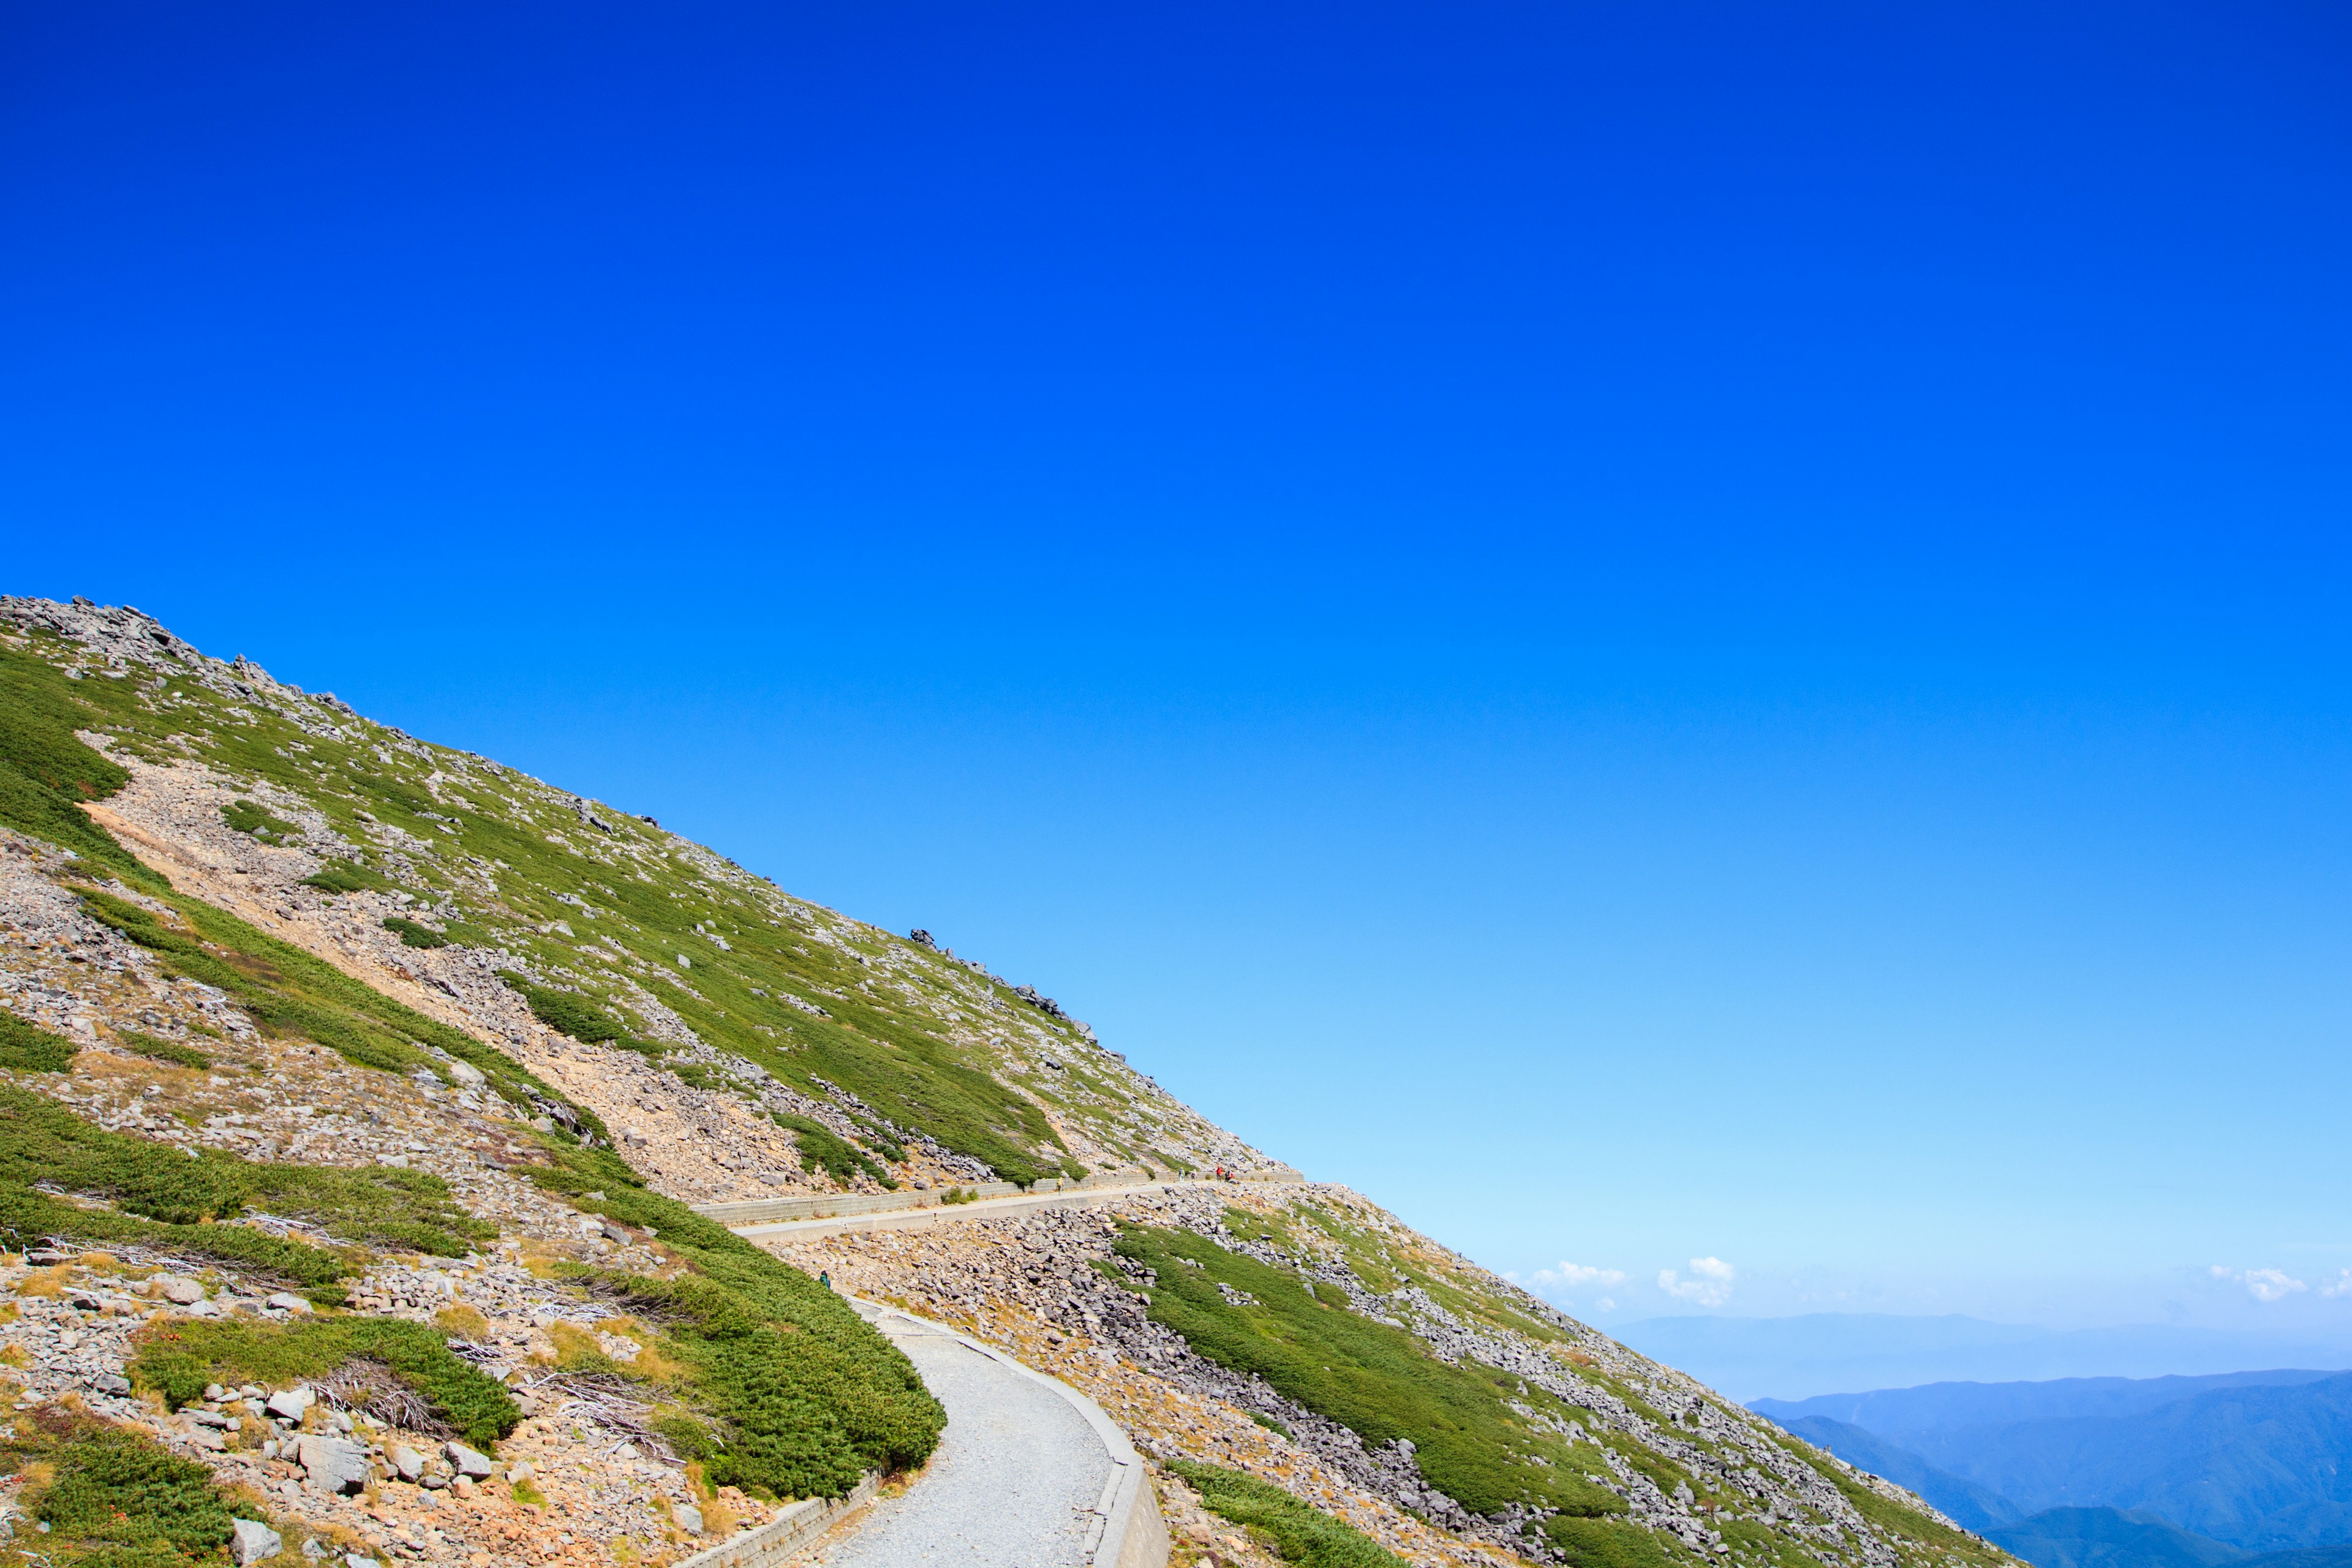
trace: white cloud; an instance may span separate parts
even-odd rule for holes
[[[1554,1268],[1538,1270],[1533,1279],[1538,1287],[1563,1290],[1582,1289],[1592,1286],[1613,1287],[1624,1282],[1628,1276],[1620,1270],[1580,1265],[1563,1260]]]
[[[2213,1265],[2208,1272],[2218,1282],[2242,1284],[2255,1300],[2265,1302],[2274,1302],[2310,1289],[2307,1284],[2277,1268],[2237,1269],[2224,1265]],[[2345,1279],[2323,1289],[2323,1294],[2331,1295],[2352,1292],[2352,1270],[2347,1270]]]
[[[2335,1298],[2352,1296],[2352,1268],[2339,1269],[2338,1277],[2320,1287],[2320,1293],[2323,1297]]]
[[[1686,1280],[1680,1279],[1676,1270],[1664,1268],[1658,1276],[1659,1289],[1670,1297],[1710,1308],[1722,1306],[1730,1295],[1736,1272],[1732,1265],[1714,1257],[1691,1258],[1689,1268],[1693,1278]]]

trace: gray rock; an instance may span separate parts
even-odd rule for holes
[[[278,1292],[267,1297],[264,1305],[269,1309],[297,1314],[306,1314],[313,1311],[312,1304],[302,1297],[289,1292]]]
[[[205,1300],[206,1292],[200,1282],[179,1276],[159,1276],[159,1292],[164,1300],[179,1305],[189,1305]]]
[[[232,1426],[230,1418],[215,1412],[196,1407],[188,1407],[180,1412],[185,1420],[197,1425],[216,1429],[228,1429]]]
[[[508,1473],[509,1483],[520,1483],[530,1480],[535,1474],[535,1468],[530,1461],[526,1460],[514,1465]]]
[[[445,1444],[444,1450],[451,1463],[461,1476],[475,1479],[487,1479],[495,1473],[495,1464],[489,1458],[463,1444],[453,1441]]]
[[[700,1535],[705,1529],[703,1517],[698,1508],[690,1503],[678,1502],[672,1505],[671,1513],[676,1522],[689,1534]]]
[[[447,1071],[452,1080],[462,1087],[472,1089],[479,1089],[487,1083],[487,1076],[479,1069],[469,1063],[460,1060],[452,1060],[447,1065]]]
[[[119,1395],[128,1394],[132,1387],[127,1380],[116,1374],[100,1374],[90,1379],[90,1385],[101,1393]]]
[[[395,1471],[403,1480],[415,1484],[422,1479],[425,1468],[425,1457],[404,1442],[394,1446],[390,1451],[389,1459]]]
[[[272,1393],[264,1406],[270,1415],[299,1423],[313,1404],[315,1396],[306,1385]]]
[[[372,1473],[367,1450],[359,1445],[341,1438],[311,1436],[301,1438],[297,1445],[298,1459],[311,1483],[331,1493],[353,1494],[363,1491]]]
[[[282,1538],[278,1532],[259,1521],[238,1519],[233,1521],[233,1554],[239,1568],[252,1568],[253,1564],[281,1553],[283,1547]]]

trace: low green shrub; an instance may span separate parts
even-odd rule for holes
[[[427,1173],[381,1166],[350,1168],[251,1162],[220,1151],[183,1152],[173,1146],[101,1130],[41,1095],[0,1085],[0,1202],[35,1200],[82,1234],[102,1222],[162,1224],[177,1233],[221,1230],[309,1253],[318,1252],[245,1227],[216,1225],[253,1208],[313,1224],[344,1241],[450,1256],[464,1254],[472,1240],[496,1235],[496,1227],[457,1206],[441,1179]],[[50,1202],[29,1188],[40,1180],[113,1202],[122,1213],[104,1215]],[[344,1271],[340,1261],[322,1279],[308,1268],[300,1276],[306,1283],[328,1283]],[[205,1249],[218,1255],[222,1242],[207,1241]],[[255,1257],[250,1243],[232,1243]]]
[[[678,1233],[663,1227],[660,1238],[693,1259],[703,1271],[667,1280],[612,1273],[593,1277],[631,1309],[664,1323],[664,1350],[689,1370],[689,1396],[716,1424],[717,1441],[702,1438],[700,1458],[711,1485],[736,1485],[758,1496],[841,1496],[869,1468],[895,1472],[913,1468],[930,1456],[946,1417],[903,1354],[864,1323],[839,1296],[796,1270],[761,1264],[688,1226]]]
[[[340,895],[370,890],[383,891],[392,889],[393,885],[388,879],[355,862],[337,859],[327,861],[319,871],[302,879],[301,885]]]
[[[1549,1394],[1524,1393],[1517,1378],[1472,1361],[1439,1361],[1413,1334],[1320,1299],[1299,1275],[1230,1251],[1190,1231],[1127,1226],[1114,1246],[1119,1256],[1153,1272],[1157,1282],[1145,1288],[1151,1319],[1180,1333],[1197,1353],[1234,1370],[1258,1375],[1287,1398],[1348,1427],[1374,1447],[1404,1436],[1416,1444],[1416,1462],[1430,1482],[1475,1513],[1494,1515],[1514,1505],[1585,1516],[1621,1511],[1625,1505],[1613,1493],[1585,1479],[1562,1440],[1516,1414],[1513,1403],[1548,1404]]]
[[[127,1568],[215,1562],[231,1534],[232,1513],[205,1466],[177,1458],[130,1428],[107,1424],[59,1405],[47,1405],[21,1415],[0,1441],[0,1464],[9,1474],[36,1476],[21,1502],[23,1511],[47,1528],[18,1545],[38,1540],[40,1559],[60,1567]]]
[[[0,1012],[0,1068],[36,1072],[61,1072],[68,1069],[79,1048],[64,1037],[25,1021],[5,1012]]]
[[[1178,1460],[1169,1466],[1196,1490],[1212,1511],[1269,1541],[1286,1562],[1309,1568],[1409,1568],[1405,1562],[1371,1538],[1318,1510],[1285,1489],[1244,1473],[1211,1465]]]
[[[299,839],[302,835],[299,827],[274,816],[250,799],[238,798],[222,808],[223,820],[232,830],[249,835],[265,842],[282,843]]]
[[[499,971],[499,979],[523,997],[533,1016],[547,1026],[583,1043],[602,1043],[618,1039],[623,1032],[618,1024],[593,1002],[579,994],[541,986],[514,971]]]
[[[518,1107],[560,1107],[584,1133],[603,1139],[606,1131],[595,1116],[572,1105],[512,1058],[457,1028],[426,1017],[300,950],[268,935],[214,906],[191,898],[168,897],[165,901],[184,924],[96,889],[80,889],[89,913],[157,954],[161,969],[226,990],[274,1037],[304,1037],[329,1047],[357,1065],[404,1072],[421,1066],[447,1076],[429,1047],[437,1047],[483,1071],[493,1091]]]
[[[400,916],[389,916],[382,921],[383,928],[397,932],[405,947],[425,950],[437,949],[449,945],[450,939],[445,934],[407,918]]]
[[[809,1118],[772,1111],[772,1119],[781,1127],[793,1132],[806,1172],[822,1168],[838,1183],[848,1184],[859,1171],[866,1173],[887,1190],[896,1190],[898,1183],[885,1164]]]
[[[173,1410],[201,1397],[207,1384],[257,1382],[271,1387],[321,1378],[355,1358],[376,1362],[426,1400],[438,1422],[484,1449],[507,1435],[522,1417],[500,1384],[451,1352],[443,1331],[397,1318],[298,1319],[283,1325],[167,1319],[143,1328],[133,1337],[139,1352],[129,1371],[136,1384],[161,1394]]]
[[[1546,1519],[1541,1528],[1546,1538],[1576,1568],[1669,1568],[1674,1559],[1654,1531],[1627,1521],[1558,1515]]]
[[[168,888],[168,881],[148,868],[79,809],[80,804],[110,797],[128,783],[129,772],[80,742],[75,731],[96,726],[101,711],[55,668],[35,654],[0,647],[0,823],[101,865],[128,883],[150,889]]]
[[[188,1046],[132,1031],[117,1030],[114,1042],[140,1055],[188,1068],[207,1068],[212,1066],[212,1058],[205,1053]]]

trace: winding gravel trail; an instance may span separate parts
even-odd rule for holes
[[[1104,1530],[1102,1508],[1118,1468],[1103,1436],[1072,1400],[1041,1375],[971,1345],[945,1329],[887,1310],[876,1316],[877,1326],[908,1355],[950,1416],[946,1434],[926,1470],[903,1495],[877,1503],[855,1535],[815,1551],[807,1561],[835,1568],[908,1568],[935,1563],[946,1568],[1087,1568]]]

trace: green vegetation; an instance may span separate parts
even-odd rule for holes
[[[520,1423],[520,1414],[500,1384],[451,1352],[444,1331],[404,1320],[371,1317],[298,1320],[282,1325],[169,1319],[142,1329],[135,1338],[140,1351],[130,1370],[136,1384],[161,1394],[173,1410],[198,1399],[211,1382],[235,1385],[249,1380],[275,1387],[322,1378],[357,1358],[377,1363],[425,1399],[440,1426],[486,1450]]]
[[[448,946],[450,939],[446,935],[404,917],[390,915],[382,921],[383,928],[394,931],[400,936],[404,945],[415,949],[429,950]]]
[[[1372,1447],[1406,1436],[1416,1445],[1419,1467],[1433,1484],[1475,1513],[1493,1514],[1512,1504],[1587,1517],[1619,1511],[1624,1505],[1612,1493],[1582,1479],[1583,1468],[1559,1437],[1528,1424],[1509,1407],[1513,1400],[1538,1406],[1557,1403],[1540,1391],[1524,1391],[1517,1378],[1475,1363],[1450,1363],[1434,1358],[1415,1336],[1321,1300],[1298,1275],[1232,1253],[1189,1231],[1127,1226],[1115,1247],[1119,1256],[1157,1274],[1147,1290],[1151,1319],[1179,1332],[1198,1353],[1234,1370],[1255,1373],[1286,1396],[1354,1430]],[[1229,1302],[1220,1285],[1255,1300]]]
[[[213,1064],[209,1056],[188,1046],[133,1031],[116,1030],[115,1043],[142,1056],[193,1068],[209,1068]]]
[[[824,1170],[837,1182],[847,1184],[858,1171],[865,1171],[887,1189],[895,1190],[898,1184],[887,1167],[867,1153],[810,1119],[788,1114],[771,1112],[776,1124],[794,1133],[796,1145],[803,1157],[804,1171]]]
[[[1657,1532],[1626,1521],[1557,1515],[1544,1521],[1543,1534],[1577,1568],[1665,1568],[1675,1561]]]
[[[68,1069],[79,1047],[63,1037],[0,1011],[0,1068],[34,1072],[61,1072]]]
[[[339,895],[368,890],[388,891],[394,886],[388,879],[361,865],[348,860],[328,860],[319,871],[301,880],[304,885]]]
[[[205,1466],[174,1457],[141,1435],[56,1405],[20,1415],[0,1443],[0,1470],[28,1479],[23,1510],[47,1526],[37,1558],[58,1568],[172,1568],[177,1564],[220,1562],[220,1550],[230,1538],[232,1515]]]
[[[1939,1554],[1979,1565],[2001,1564],[2011,1561],[2007,1554],[1982,1544],[1885,1497],[1860,1482],[1813,1450],[1792,1438],[1782,1437],[1781,1445],[1830,1481],[1865,1519],[1880,1528]]]
[[[142,889],[168,887],[79,809],[79,805],[110,796],[128,782],[128,772],[78,740],[75,730],[96,728],[104,711],[52,667],[32,654],[0,647],[0,823],[103,865],[113,874]]]
[[[433,1047],[482,1069],[494,1091],[518,1106],[562,1103],[554,1091],[510,1058],[461,1031],[418,1014],[310,954],[196,899],[173,896],[163,900],[164,913],[92,889],[83,889],[85,906],[93,916],[157,954],[163,970],[226,990],[273,1038],[306,1038],[329,1047],[357,1065],[398,1072],[424,1066],[447,1078]],[[603,1127],[589,1116],[583,1124],[600,1135]]]
[[[576,994],[543,987],[513,971],[499,971],[499,978],[524,998],[534,1016],[542,1024],[583,1043],[603,1043],[619,1039],[623,1032],[618,1023],[592,1002]]]
[[[668,1281],[612,1273],[596,1278],[667,1329],[668,1349],[689,1368],[698,1403],[713,1415],[723,1447],[701,1456],[711,1482],[779,1497],[843,1495],[869,1468],[896,1473],[927,1459],[945,1426],[945,1413],[921,1384],[911,1363],[830,1289],[682,1204],[652,1192],[610,1149],[562,1146],[546,1138],[561,1162],[553,1170],[531,1172],[534,1180],[583,1209],[638,1228],[649,1228],[695,1271]]]
[[[1197,1491],[1210,1510],[1271,1544],[1285,1561],[1309,1568],[1407,1568],[1404,1561],[1368,1536],[1318,1510],[1286,1490],[1247,1474],[1214,1466],[1177,1460],[1170,1467]]]
[[[235,831],[247,834],[268,843],[282,843],[299,839],[303,833],[299,826],[276,816],[250,799],[239,798],[221,809],[225,824]]]
[[[249,1227],[221,1224],[252,1208],[310,1223],[345,1242],[461,1256],[472,1239],[495,1235],[495,1228],[457,1207],[440,1179],[426,1173],[383,1167],[349,1168],[257,1163],[210,1149],[190,1152],[98,1128],[43,1096],[0,1085],[0,1226],[24,1238],[74,1234],[95,1241],[152,1240],[246,1264],[320,1289],[349,1272],[349,1259]],[[43,1182],[114,1205],[115,1211],[86,1210],[32,1191],[33,1183]]]
[[[396,1071],[436,1061],[426,1047],[437,1045],[479,1067],[509,1100],[555,1108],[585,1136],[534,1134],[552,1163],[517,1171],[581,1208],[642,1228],[648,1226],[736,1305],[716,1314],[708,1332],[679,1332],[724,1427],[725,1450],[709,1462],[720,1483],[763,1489],[778,1496],[840,1495],[869,1467],[895,1470],[920,1463],[935,1446],[945,1417],[901,1354],[828,1289],[684,1205],[653,1193],[613,1151],[602,1124],[499,1052],[409,1009],[197,900],[170,900],[186,928],[104,892],[85,891],[94,914],[159,953],[165,968],[224,987],[273,1034],[302,1034],[363,1065]],[[423,1173],[381,1168],[352,1173],[298,1168],[313,1177],[441,1184]],[[463,1251],[463,1246],[392,1237],[387,1223],[375,1221],[362,1236],[432,1252]],[[316,1220],[338,1236],[360,1229],[346,1214],[343,1231],[321,1213]]]

